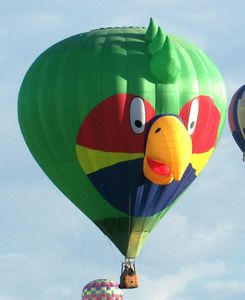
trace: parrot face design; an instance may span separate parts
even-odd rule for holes
[[[138,217],[143,216],[151,216],[167,208],[188,185],[193,181],[203,168],[211,155],[216,144],[220,119],[220,114],[211,97],[204,95],[200,95],[188,100],[179,111],[179,115],[168,114],[156,115],[154,108],[147,99],[131,94],[116,94],[105,99],[88,114],[81,125],[77,137],[76,153],[81,166],[85,173],[101,195],[115,207],[122,211]],[[143,192],[144,203],[141,202]]]

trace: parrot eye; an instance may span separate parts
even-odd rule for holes
[[[146,119],[146,114],[144,102],[141,98],[137,97],[134,97],[131,103],[130,110],[130,124],[132,129],[136,134],[140,134],[144,132]]]
[[[193,134],[194,131],[196,126],[198,117],[199,109],[199,103],[198,99],[194,99],[192,102],[189,115],[188,126],[187,130],[188,130],[189,135]]]

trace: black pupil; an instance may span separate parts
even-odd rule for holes
[[[136,120],[134,123],[137,128],[143,127],[142,126],[142,122],[140,120]]]
[[[190,125],[191,130],[194,126],[195,124],[195,123],[193,120]]]

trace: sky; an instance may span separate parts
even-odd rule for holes
[[[101,27],[120,26],[147,26],[151,16],[168,32],[181,37],[201,47],[216,64],[223,76],[226,85],[228,103],[234,93],[244,82],[245,75],[244,50],[245,46],[244,31],[244,16],[245,4],[244,0],[230,1],[206,1],[180,0],[173,1],[147,0],[102,1],[54,0],[30,1],[0,0],[0,135],[1,139],[0,158],[0,300],[79,300],[83,285],[96,278],[108,278],[118,281],[122,256],[109,240],[54,186],[34,161],[20,133],[17,116],[17,102],[19,89],[24,75],[36,57],[53,44],[69,36]],[[245,239],[244,166],[241,153],[232,138],[227,120],[220,141],[206,168],[176,204],[154,229],[137,260],[137,268],[140,275],[140,288],[124,292],[124,299],[145,300],[244,300],[245,290]]]

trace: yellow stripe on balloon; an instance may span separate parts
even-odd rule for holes
[[[208,160],[212,154],[215,148],[213,146],[208,152],[202,153],[192,154],[191,159],[191,163],[193,167],[196,171],[195,175],[198,176],[199,174],[205,166]]]
[[[86,175],[95,172],[99,170],[113,165],[118,163],[136,159],[141,158],[143,158],[144,154],[145,153],[129,153],[111,152],[107,152],[103,151],[95,150],[78,145],[76,145],[76,153],[81,166]]]

